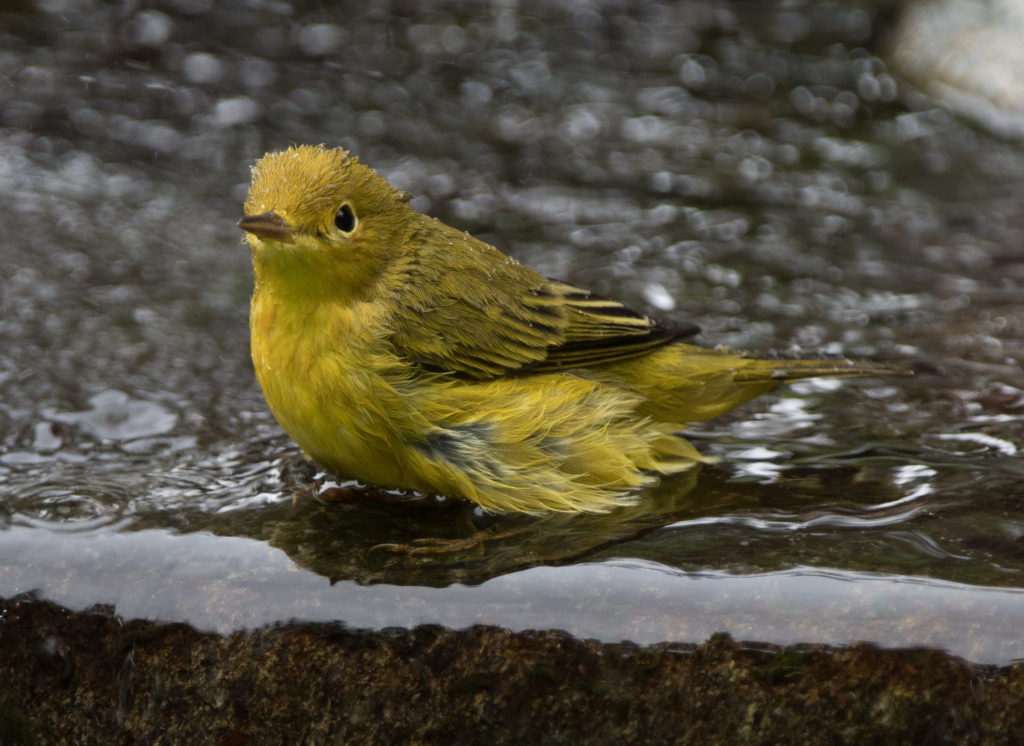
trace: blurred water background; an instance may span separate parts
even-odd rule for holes
[[[748,640],[938,646],[982,663],[1024,659],[1024,427],[1024,386],[1022,69],[1016,45],[1024,14],[1015,2],[685,2],[510,0],[495,2],[280,3],[267,0],[124,2],[25,0],[0,7],[0,595],[32,593],[78,609],[105,603],[127,617],[179,620],[221,632],[291,619],[336,620],[355,627],[488,622],[516,629],[555,627],[606,640],[699,642],[718,630]],[[270,149],[318,142],[345,146],[415,198],[415,207],[483,238],[535,268],[652,313],[701,324],[701,343],[756,351],[800,349],[895,361],[917,372],[915,377],[793,385],[689,433],[722,463],[662,481],[633,506],[605,516],[486,516],[457,501],[374,495],[345,484],[346,501],[324,504],[297,490],[310,472],[265,408],[248,359],[249,258],[236,227],[252,161]],[[462,538],[481,528],[505,535],[456,553],[416,555],[371,548],[426,537]]]

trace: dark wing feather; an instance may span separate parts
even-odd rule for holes
[[[402,267],[402,277],[392,297],[391,342],[400,355],[430,370],[481,380],[510,375],[596,365],[637,356],[680,337],[697,334],[696,326],[673,327],[564,283],[550,280],[508,258],[490,246],[434,220],[426,222],[415,237],[420,250]]]
[[[633,311],[617,302],[594,295],[585,290],[555,281],[549,281],[552,290],[559,295],[569,322],[565,331],[565,337],[558,345],[550,347],[544,360],[532,366],[532,370],[538,371],[603,364],[642,355],[655,348],[677,339],[698,334],[699,328],[695,325],[675,325],[659,321]]]

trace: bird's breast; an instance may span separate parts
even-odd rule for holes
[[[322,304],[301,309],[258,294],[253,297],[251,311],[252,357],[255,371],[269,407],[281,426],[309,456],[338,472],[385,484],[376,471],[393,474],[398,465],[395,459],[396,445],[403,438],[401,430],[408,403],[394,388],[396,358],[386,348],[379,320],[372,307],[333,307]]]

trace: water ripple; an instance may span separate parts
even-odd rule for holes
[[[969,556],[953,553],[943,548],[933,539],[921,531],[892,531],[886,533],[886,537],[909,544],[913,548],[922,553],[935,558],[942,559],[969,560]]]
[[[933,437],[943,441],[957,441],[979,445],[986,449],[990,449],[1006,456],[1015,456],[1019,450],[1017,445],[1006,439],[983,433],[948,433],[934,434]],[[967,455],[975,452],[971,450],[964,450],[960,451],[953,451],[958,455]]]
[[[4,495],[4,508],[11,524],[59,526],[64,530],[75,531],[89,531],[112,524],[121,520],[130,501],[131,493],[127,486],[114,480],[92,479],[89,483],[73,487],[63,482],[46,482],[24,486],[14,494]]]
[[[749,515],[710,516],[674,522],[664,527],[667,529],[675,529],[714,526],[738,526],[771,533],[804,531],[809,529],[832,528],[874,528],[901,524],[912,519],[923,511],[924,507],[916,507],[910,510],[889,515],[870,518],[832,513],[805,519],[794,517],[790,519],[780,518],[770,519]]]

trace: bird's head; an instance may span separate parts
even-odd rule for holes
[[[280,283],[296,283],[297,289],[305,285],[307,292],[322,284],[333,283],[334,293],[347,291],[360,296],[401,246],[403,228],[409,221],[408,195],[394,187],[341,148],[327,149],[322,146],[298,146],[264,156],[252,166],[252,181],[244,207],[244,216],[238,223],[250,247],[258,280]]]

